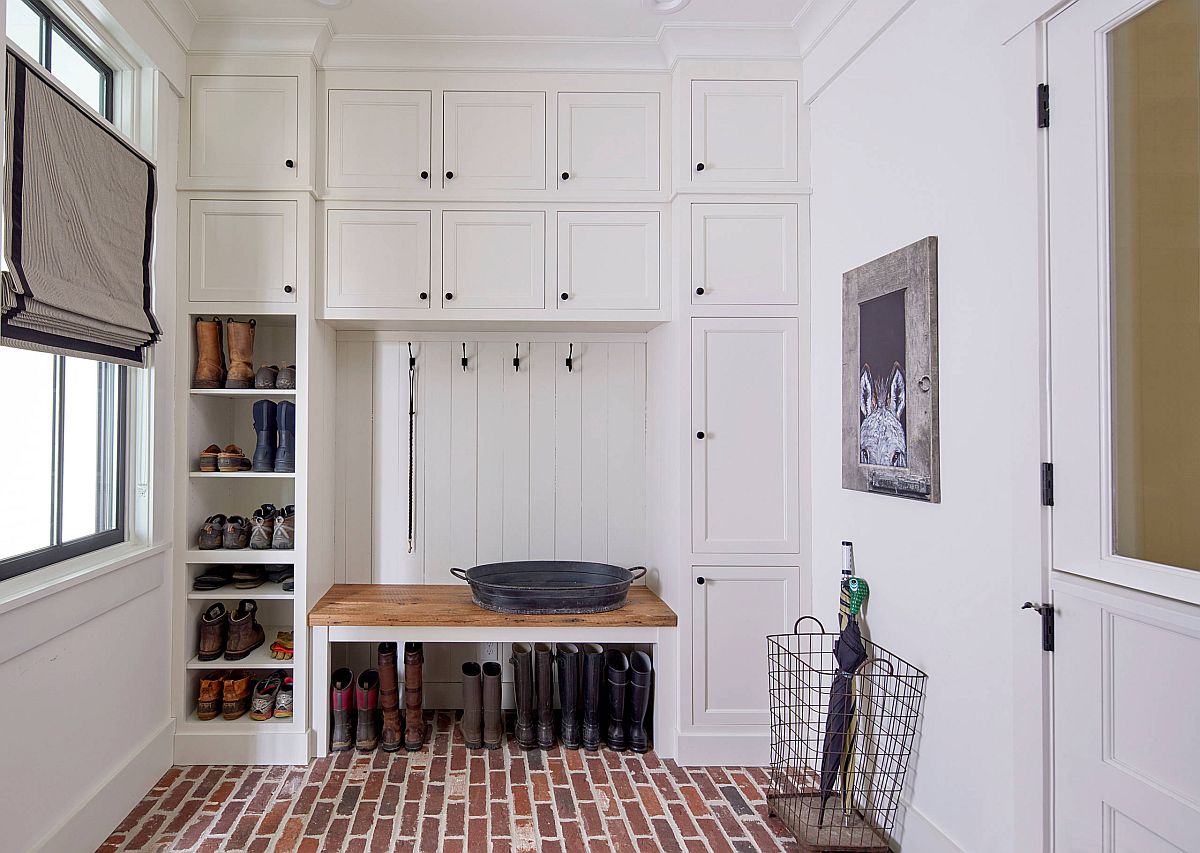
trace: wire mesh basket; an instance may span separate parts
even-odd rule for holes
[[[916,734],[927,674],[890,652],[864,638],[867,658],[851,677],[841,672],[834,654],[839,634],[827,632],[815,616],[798,619],[792,633],[768,636],[772,756],[768,809],[788,827],[804,851],[865,851],[889,853],[889,842]],[[820,632],[800,633],[804,620],[815,622]],[[835,690],[835,679],[846,679]],[[831,698],[838,706],[831,715]],[[852,711],[844,704],[848,693]]]

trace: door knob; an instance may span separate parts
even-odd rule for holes
[[[293,286],[289,285],[284,285],[284,291],[289,294],[293,292]]]
[[[419,294],[419,298],[424,301],[428,299],[428,293],[426,292],[422,292]]]
[[[697,163],[695,167],[696,171],[704,171],[706,165],[702,162],[698,163]]]
[[[569,179],[569,173],[565,171],[561,173],[561,178],[564,182],[565,181]]]
[[[705,437],[705,432],[699,430],[696,434],[696,438],[702,441]]]
[[[429,172],[426,170],[422,170],[420,173],[420,178],[424,180],[429,178]]]
[[[285,166],[290,169],[295,166],[294,159],[286,159],[285,162]]]
[[[446,171],[445,176],[448,179],[453,179],[454,175],[453,171]]]
[[[560,295],[560,299],[564,301],[568,300],[569,296],[570,295],[566,292],[562,292]]]
[[[448,292],[444,294],[444,299],[448,301],[449,301],[453,299],[453,294],[452,292]]]
[[[706,582],[705,578],[702,576],[698,577],[697,577],[696,581],[698,585],[704,585]]]
[[[697,287],[695,290],[696,295],[700,296],[704,294],[705,292],[705,288],[701,286],[702,287]]]

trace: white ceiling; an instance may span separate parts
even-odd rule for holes
[[[694,0],[681,11],[668,15],[656,14],[645,9],[641,0],[353,0],[343,8],[329,8],[311,0],[190,0],[201,18],[329,18],[337,34],[496,38],[581,38],[594,39],[653,38],[664,23],[694,25],[789,25],[797,15],[807,0]]]

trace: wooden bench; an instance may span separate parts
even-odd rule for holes
[[[561,642],[659,645],[662,630],[674,630],[678,622],[676,614],[656,595],[644,586],[631,587],[625,608],[600,614],[522,615],[492,612],[474,605],[467,585],[340,584],[332,586],[307,615],[311,630],[313,730],[317,757],[328,753],[331,643],[339,642],[398,642],[450,642],[454,643]],[[656,723],[661,702],[654,703]]]

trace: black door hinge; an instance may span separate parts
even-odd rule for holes
[[[1037,87],[1037,93],[1036,97],[1037,105],[1037,128],[1048,128],[1050,125],[1050,98],[1049,85],[1046,83],[1040,83]]]
[[[1041,493],[1042,505],[1048,507],[1054,507],[1054,470],[1053,463],[1043,462],[1041,468]]]
[[[1052,604],[1037,604],[1027,601],[1022,605],[1022,609],[1032,609],[1038,612],[1041,617],[1042,627],[1042,649],[1047,652],[1053,652],[1055,644],[1054,629],[1054,610]]]

